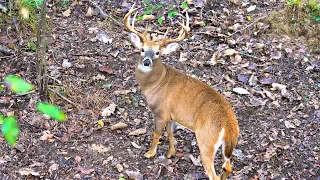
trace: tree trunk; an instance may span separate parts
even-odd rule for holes
[[[47,66],[46,51],[46,43],[44,40],[46,29],[46,4],[47,0],[44,0],[42,5],[40,19],[38,24],[37,33],[37,44],[36,42],[37,50],[37,74],[38,88],[41,102],[42,101],[43,101],[47,102],[48,98],[48,86],[47,88],[48,82]]]

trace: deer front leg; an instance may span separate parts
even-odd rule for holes
[[[166,121],[160,120],[162,119],[155,118],[155,129],[153,135],[153,140],[151,144],[151,146],[148,152],[145,153],[145,157],[149,158],[154,156],[156,153],[158,143],[160,138],[163,131],[166,126]]]
[[[168,136],[169,142],[169,149],[167,154],[167,158],[170,158],[175,155],[176,151],[175,149],[175,145],[174,132],[173,134],[174,128],[174,123],[175,122],[172,121],[168,122],[166,128]]]

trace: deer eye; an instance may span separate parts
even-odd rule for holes
[[[156,55],[159,55],[160,54],[158,50],[156,53]]]
[[[142,47],[141,52],[144,52],[144,49]]]

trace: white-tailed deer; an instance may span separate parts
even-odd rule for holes
[[[174,39],[167,39],[168,28],[161,41],[155,42],[147,39],[147,26],[143,34],[134,29],[135,13],[132,25],[130,24],[131,14],[137,10],[132,7],[123,20],[125,27],[131,32],[129,36],[131,41],[140,51],[141,56],[138,60],[135,75],[138,83],[150,109],[154,113],[155,127],[153,138],[150,149],[146,152],[145,157],[149,158],[155,155],[160,136],[165,128],[167,132],[169,141],[169,149],[167,155],[168,158],[172,157],[175,153],[173,129],[174,121],[194,131],[200,151],[202,163],[210,180],[221,179],[216,174],[214,167],[214,158],[217,150],[222,144],[224,160],[222,179],[226,179],[232,171],[232,167],[230,163],[230,158],[236,145],[239,132],[239,127],[235,115],[229,102],[218,92],[206,84],[175,69],[162,63],[160,59],[161,55],[168,54],[177,50],[179,46],[177,42],[181,41],[186,38],[190,30],[188,14],[186,12],[186,24],[180,24],[182,27],[178,38]]]

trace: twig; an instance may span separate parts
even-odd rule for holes
[[[73,102],[61,94],[57,91],[53,89],[49,88],[48,87],[49,90],[55,93],[61,98],[74,106],[78,108],[82,106],[78,104]]]
[[[117,24],[117,25],[122,26],[124,25],[111,16],[105,13],[94,1],[90,0],[84,0],[90,2],[91,3],[97,8],[99,9],[100,13],[104,16],[109,18]]]
[[[254,24],[262,19],[266,18],[268,16],[263,16],[257,19],[251,23],[247,25],[243,28],[234,32],[235,33],[230,34],[229,37],[234,35],[235,34],[244,30],[248,28]]]
[[[15,95],[14,94],[15,97],[27,95],[31,94],[37,91],[35,90],[31,90],[33,91],[30,91],[23,93]]]

